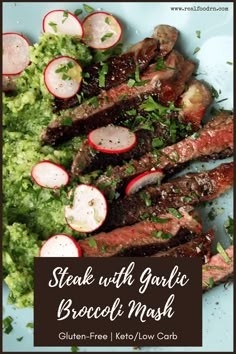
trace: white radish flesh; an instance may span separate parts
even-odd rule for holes
[[[66,34],[74,36],[83,37],[83,33],[84,33],[82,24],[78,18],[72,13],[67,11],[61,10],[53,10],[46,14],[43,20],[43,31],[46,32],[56,34],[56,35],[61,34]]]
[[[76,241],[71,237],[69,235],[63,234],[59,234],[51,237],[43,244],[40,250],[40,257],[80,257],[82,256],[82,252],[80,247]]]
[[[2,71],[3,75],[18,75],[28,66],[30,62],[29,53],[29,43],[27,39],[23,36],[21,34],[12,32],[3,33],[2,40],[3,59],[2,66]]]
[[[44,81],[48,91],[56,97],[64,99],[67,99],[74,96],[78,91],[80,87],[82,79],[82,69],[78,62],[70,57],[65,56],[61,56],[49,62],[44,72]]]
[[[113,47],[120,41],[122,34],[122,28],[118,20],[112,15],[108,13],[104,12],[94,12],[86,17],[83,22],[84,32],[84,42],[89,46],[96,49],[102,50]]]
[[[81,184],[76,187],[72,196],[72,190],[69,194],[69,198],[73,197],[73,206],[65,206],[65,217],[68,224],[72,229],[77,231],[86,233],[91,232],[95,230],[101,226],[105,220],[107,213],[107,204],[106,200],[104,196],[96,187],[84,184]]]
[[[127,151],[133,148],[136,143],[136,135],[128,129],[120,126],[108,125],[109,126],[99,128],[94,130],[89,133],[88,138],[88,142],[90,146],[99,151],[106,153],[122,153]]]
[[[31,175],[34,181],[40,186],[44,188],[54,189],[58,189],[68,184],[69,180],[69,176],[66,170],[61,166],[57,164],[55,164],[50,161],[45,160],[36,164],[33,168],[31,172]]]
[[[127,196],[135,193],[146,186],[158,183],[163,179],[164,175],[162,171],[160,170],[155,170],[151,171],[148,171],[136,177],[127,185],[126,190],[125,192]]]

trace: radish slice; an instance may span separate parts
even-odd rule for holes
[[[61,166],[57,164],[52,163],[51,161],[45,160],[38,163],[32,168],[31,175],[36,184],[44,188],[54,189],[58,189],[68,184],[69,180],[69,176],[66,170]]]
[[[104,12],[94,12],[86,17],[83,22],[84,32],[84,42],[89,46],[96,49],[102,50],[113,47],[118,43],[121,38],[122,34],[122,28],[120,24],[116,18],[112,15],[108,13]]]
[[[136,135],[128,129],[120,126],[109,125],[105,127],[98,128],[90,132],[88,136],[88,142],[90,146],[99,151],[106,153],[113,154],[122,153],[127,151],[133,148],[136,143]]]
[[[67,34],[69,35],[83,37],[84,30],[82,24],[78,18],[72,13],[67,11],[61,10],[54,10],[49,12],[44,16],[43,23],[43,31],[46,32],[56,34]]]
[[[75,190],[74,189],[73,203],[72,207],[68,206],[65,206],[65,217],[68,224],[73,230],[86,233],[91,232],[95,230],[101,226],[105,220],[107,213],[107,204],[106,200],[104,196],[96,187],[90,185],[82,184],[77,186]],[[68,197],[71,198],[72,196],[72,191],[70,191]]]
[[[160,170],[154,170],[145,172],[141,174],[132,180],[131,181],[127,186],[125,192],[127,196],[128,196],[135,193],[139,190],[147,186],[152,184],[156,184],[157,182],[162,180],[164,176],[163,172],[159,169]]]
[[[82,69],[78,62],[72,58],[67,56],[61,56],[50,61],[45,69],[44,74],[44,82],[49,92],[56,97],[60,98],[65,99],[72,97],[78,92],[82,79]]]
[[[2,46],[3,54],[2,71],[3,75],[17,75],[21,73],[30,63],[29,52],[29,47],[30,45],[28,41],[25,37],[18,33],[12,32],[4,33],[2,38],[3,40]]]
[[[63,234],[58,234],[50,237],[42,246],[40,250],[40,257],[80,257],[82,256],[82,252],[80,247],[76,241],[71,237],[69,235]]]

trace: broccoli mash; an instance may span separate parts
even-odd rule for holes
[[[43,72],[45,67],[50,60],[61,55],[70,56],[78,60],[82,67],[91,63],[93,58],[89,48],[74,37],[67,35],[54,35],[46,33],[41,35],[39,42],[30,48],[30,55],[31,63],[17,81],[17,95],[13,97],[3,96],[3,173],[4,209],[3,213],[4,223],[3,256],[3,265],[4,279],[10,290],[9,301],[19,307],[33,306],[33,258],[37,256],[43,240],[56,233],[66,233],[78,238],[79,234],[72,231],[67,225],[64,218],[64,203],[67,191],[63,190],[57,191],[41,188],[33,182],[30,174],[33,165],[42,160],[49,160],[60,164],[66,168],[70,167],[73,157],[78,150],[82,138],[76,138],[56,148],[49,146],[41,146],[40,139],[41,130],[56,116],[52,113],[52,102],[54,98],[47,90],[44,84]]]

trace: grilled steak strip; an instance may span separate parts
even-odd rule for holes
[[[163,251],[157,253],[152,256],[153,257],[190,257],[188,258],[196,257],[200,257],[202,258],[202,262],[203,264],[209,262],[211,254],[211,244],[213,237],[213,232],[211,229],[208,233],[200,235],[186,243],[180,245],[163,252]]]
[[[162,56],[166,56],[173,48],[176,42],[178,37],[178,33],[177,29],[171,26],[167,25],[159,25],[154,28],[154,31],[152,37],[156,39],[159,43],[159,48],[160,48],[159,52],[159,57]]]
[[[78,153],[75,157],[72,166],[72,174],[79,175],[82,173],[88,173],[94,170],[100,170],[105,168],[110,165],[114,166],[123,164],[123,161],[128,161],[132,159],[137,159],[154,148],[152,142],[155,137],[161,138],[163,143],[162,147],[170,145],[180,140],[193,132],[190,125],[182,123],[188,123],[188,116],[193,112],[198,116],[198,120],[194,125],[194,130],[200,128],[200,123],[206,108],[211,103],[211,94],[207,87],[202,83],[196,80],[192,81],[190,84],[188,90],[182,95],[180,104],[184,107],[180,112],[172,112],[158,119],[152,120],[152,126],[153,130],[146,130],[141,128],[135,131],[136,137],[136,144],[132,149],[127,152],[118,154],[108,154],[96,151],[90,147],[87,141],[82,144]],[[147,118],[151,115],[140,107],[136,109],[136,116],[140,115]],[[173,127],[175,131],[175,135],[174,142],[172,135]],[[192,119],[191,115],[189,120],[192,124]]]
[[[90,98],[99,94],[103,90],[107,90],[120,84],[127,81],[130,75],[135,73],[136,67],[138,66],[141,73],[147,67],[154,57],[161,54],[157,40],[153,38],[146,38],[132,47],[128,51],[118,56],[113,56],[106,61],[108,71],[105,77],[105,85],[101,87],[99,84],[99,76],[104,63],[97,63],[85,68],[88,78],[84,79],[79,92],[83,94],[84,98]],[[68,100],[59,99],[55,99],[55,104],[54,113],[78,104],[78,99],[76,95]]]
[[[179,77],[181,84],[175,85],[171,88],[172,92],[172,96],[180,95],[184,89],[184,82],[189,79],[194,69],[194,64],[185,60],[179,53],[172,51],[165,60],[166,66],[173,67],[170,69],[155,71],[156,64],[154,64],[145,71],[141,77],[143,84],[139,86],[128,87],[126,83],[121,84],[118,86],[100,94],[94,101],[88,101],[73,109],[66,115],[67,119],[71,117],[71,125],[63,125],[64,116],[60,117],[50,123],[48,127],[42,132],[42,143],[56,144],[73,137],[85,134],[94,129],[112,123],[117,124],[131,117],[126,112],[141,104],[145,98],[153,94],[158,94],[159,90],[157,85],[164,78],[169,79],[173,77]],[[168,107],[170,92],[167,89],[166,101]],[[166,85],[169,85],[169,81],[166,79]]]
[[[163,184],[161,186],[149,187],[128,197],[120,198],[114,201],[109,205],[107,217],[104,223],[101,227],[101,231],[107,231],[126,225],[131,225],[141,220],[144,215],[155,213],[160,215],[166,212],[168,208],[178,208],[187,205],[195,205],[201,202],[206,201],[213,200],[226,191],[233,185],[233,163],[225,163],[212,170],[199,173],[190,173]]]
[[[191,160],[203,157],[210,157],[212,153],[215,159],[215,154],[221,153],[227,150],[227,154],[229,155],[229,148],[232,155],[233,151],[233,116],[223,112],[208,123],[198,132],[191,136],[184,139],[176,144],[166,147],[155,152],[149,152],[144,155],[138,160],[132,160],[128,163],[121,166],[114,167],[110,172],[109,177],[105,174],[101,175],[96,182],[97,186],[105,186],[103,189],[104,194],[108,195],[112,189],[122,192],[127,183],[135,177],[144,172],[153,169],[151,168],[162,169],[166,173],[171,172],[178,166]],[[131,173],[129,166],[132,166]]]
[[[212,256],[209,262],[202,267],[202,285],[203,291],[205,291],[211,288],[212,286],[217,285],[228,280],[233,277],[234,261],[233,246],[229,246],[225,251],[231,261],[228,263],[223,259],[222,255],[218,253],[218,254]]]
[[[127,226],[113,230],[107,233],[102,232],[92,237],[89,237],[83,240],[79,240],[78,242],[84,254],[88,257],[95,257],[130,256],[141,256],[153,254],[159,250],[163,250],[190,239],[197,235],[201,234],[202,230],[202,226],[195,218],[182,208],[181,207],[182,219],[177,220],[169,213],[162,215],[158,217],[159,222],[154,222],[147,220],[138,223],[132,226]],[[94,247],[90,247],[92,238]],[[161,223],[161,219],[166,222]]]

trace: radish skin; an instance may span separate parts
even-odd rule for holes
[[[67,185],[69,181],[69,176],[67,172],[61,165],[53,163],[52,162],[47,160],[43,160],[35,165],[32,169],[31,174],[32,178],[36,184],[38,184],[40,187],[52,189],[58,189],[62,187]]]
[[[13,76],[21,74],[24,69],[28,66],[30,62],[29,53],[29,48],[30,44],[28,40],[22,35],[18,33],[12,32],[7,32],[2,34],[2,49],[3,51],[2,74],[8,76]]]
[[[145,172],[140,175],[136,177],[132,180],[130,182],[127,186],[125,192],[126,195],[128,196],[135,193],[141,189],[151,184],[154,184],[163,179],[164,175],[162,171],[163,170],[152,170],[154,171],[149,171]]]
[[[86,17],[83,22],[84,32],[84,42],[89,46],[95,49],[104,50],[112,47],[116,45],[120,40],[122,36],[122,29],[121,25],[117,19],[112,15],[106,12],[94,12]]]
[[[58,234],[50,237],[41,247],[39,256],[42,257],[81,257],[82,255],[82,251],[79,245],[71,236],[64,234]]]

